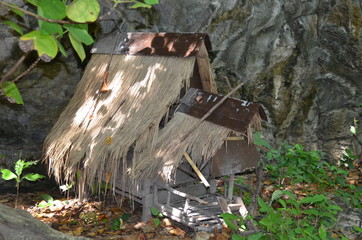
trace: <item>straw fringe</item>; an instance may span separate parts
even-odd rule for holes
[[[136,178],[141,180],[148,178],[160,178],[164,181],[169,182],[173,180],[176,169],[182,162],[183,153],[188,152],[197,165],[202,165],[204,161],[206,161],[210,159],[222,145],[225,137],[229,135],[232,131],[224,127],[205,121],[200,124],[191,134],[187,136],[185,140],[181,142],[186,132],[187,134],[195,125],[199,124],[200,120],[185,114],[176,112],[172,120],[168,123],[164,129],[160,130],[159,136],[156,143],[154,152],[152,155],[146,154],[141,156],[141,160],[137,165],[132,175]]]
[[[123,172],[135,167],[127,165],[126,158],[128,150],[136,142],[136,155],[151,150],[160,121],[167,111],[169,106],[178,99],[179,91],[184,85],[189,86],[189,80],[192,75],[195,58],[175,58],[135,56],[127,55],[115,55],[109,69],[108,84],[111,91],[107,93],[98,94],[110,55],[94,54],[88,65],[73,97],[46,139],[44,158],[49,162],[49,172],[55,176],[56,180],[68,182],[73,180],[77,171],[81,170],[83,181],[90,185],[97,179],[99,183],[104,178],[106,173],[110,173],[111,179],[111,184],[115,185],[118,174],[118,169],[123,165]]]
[[[249,144],[253,143],[253,134],[255,130],[260,131],[261,129],[262,123],[261,125],[262,120],[260,115],[261,114],[258,113],[254,114],[250,122],[246,131],[246,136]]]

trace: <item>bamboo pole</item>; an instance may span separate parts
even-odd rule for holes
[[[199,177],[205,186],[205,187],[209,188],[210,186],[210,185],[199,169],[197,167],[190,157],[186,151],[184,154],[184,156],[191,166],[196,173]]]

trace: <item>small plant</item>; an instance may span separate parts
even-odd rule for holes
[[[41,194],[41,198],[43,199],[40,203],[39,202],[37,206],[41,208],[49,207],[54,205],[54,201],[53,197],[48,194]]]
[[[161,224],[161,218],[164,217],[162,213],[159,212],[157,208],[151,207],[153,208],[150,208],[151,213],[153,217],[153,222],[156,228]]]
[[[2,169],[0,170],[2,174],[2,178],[7,181],[15,179],[16,181],[17,196],[16,198],[15,207],[17,207],[19,194],[20,186],[20,184],[24,179],[30,181],[36,181],[40,179],[46,177],[37,173],[29,173],[22,176],[23,172],[23,170],[37,164],[39,162],[37,161],[29,161],[27,162],[23,160],[19,159],[15,164],[14,168],[15,172],[15,173],[7,169]]]
[[[64,184],[60,186],[59,187],[59,188],[63,194],[65,191],[67,195],[67,199],[69,199],[70,190],[73,186],[74,184],[72,183],[70,184]]]
[[[339,206],[331,204],[325,196],[321,194],[311,195],[298,200],[293,194],[287,191],[278,190],[273,193],[272,198],[269,204],[265,203],[259,196],[258,203],[260,207],[260,212],[265,213],[265,217],[258,222],[259,226],[267,233],[268,239],[330,239],[330,231],[335,222],[337,213],[342,210]]]
[[[113,219],[111,223],[113,231],[114,230],[116,230],[125,229],[126,225],[125,227],[124,222],[126,222],[129,218],[132,215],[128,214],[123,214],[118,218]]]

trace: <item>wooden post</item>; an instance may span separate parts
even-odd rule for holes
[[[142,220],[143,222],[147,222],[152,216],[150,209],[152,207],[154,207],[154,201],[153,203],[154,198],[152,197],[154,197],[151,191],[151,189],[152,181],[148,180],[146,180],[143,182],[142,189]]]
[[[233,195],[234,181],[234,174],[231,174],[230,177],[229,181],[228,194],[228,198],[230,201],[231,203]]]

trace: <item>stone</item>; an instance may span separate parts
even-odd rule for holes
[[[356,208],[349,208],[344,212],[342,212],[338,215],[336,227],[344,234],[344,236],[351,240],[355,240],[362,239],[362,233],[355,230],[352,228],[355,226],[362,228],[362,209]]]
[[[5,240],[35,240],[33,239],[42,240],[85,240],[88,238],[80,237],[76,237],[62,233],[53,229],[44,223],[37,219],[32,216],[27,211],[19,209],[14,209],[4,205],[0,204],[0,239]]]

